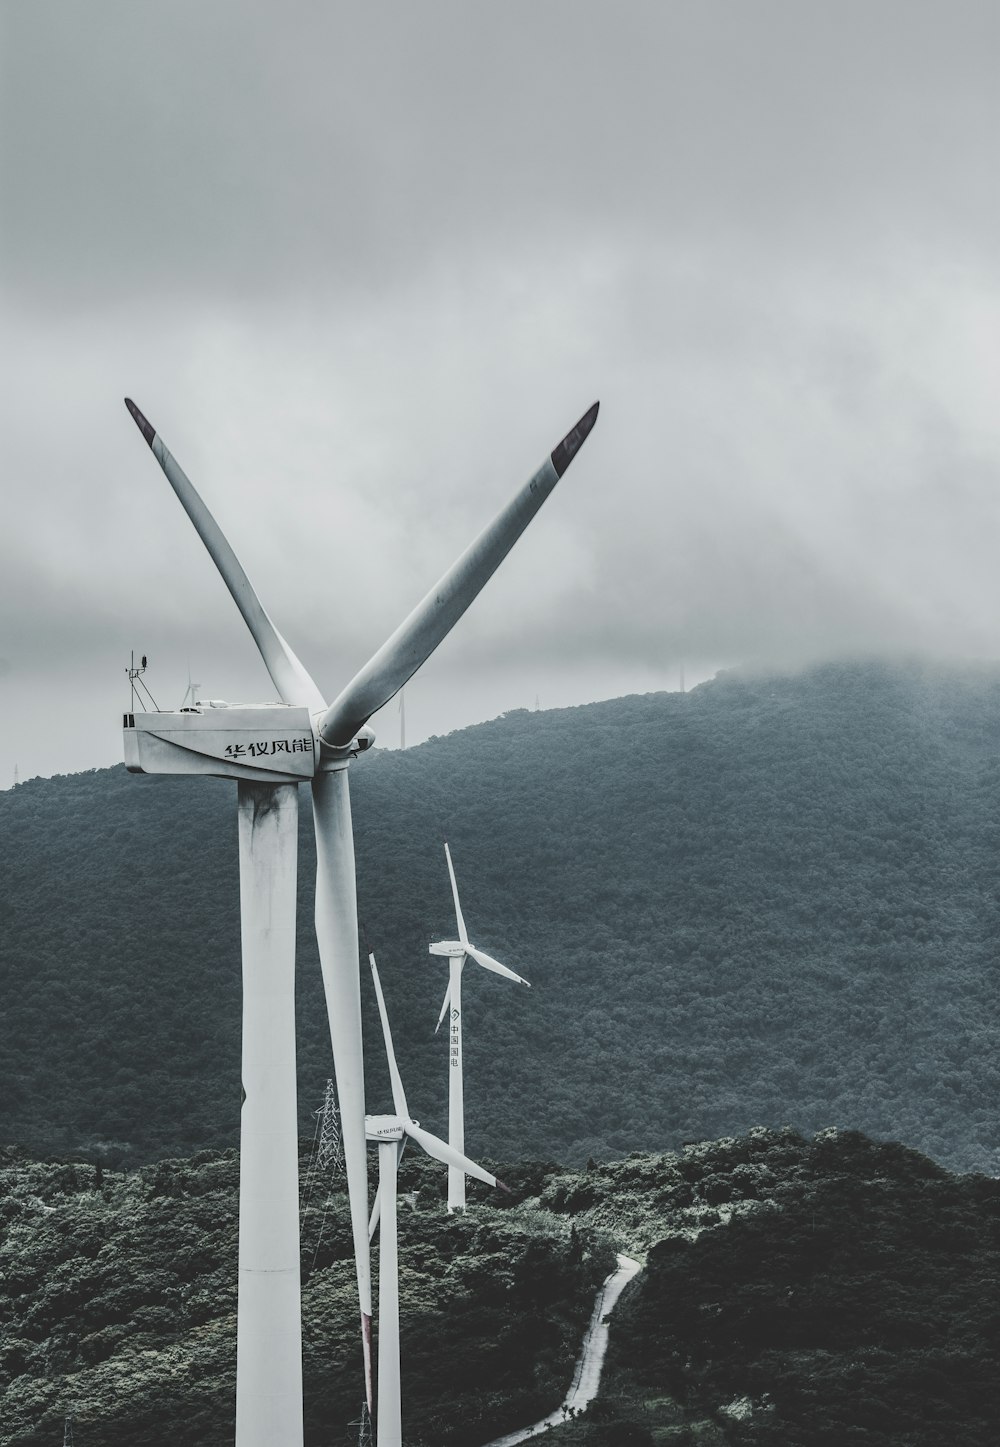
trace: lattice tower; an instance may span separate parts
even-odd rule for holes
[[[317,1113],[320,1121],[320,1137],[317,1152],[317,1164],[320,1169],[335,1175],[343,1170],[344,1164],[339,1112],[336,1097],[334,1081],[328,1078],[323,1104]]]

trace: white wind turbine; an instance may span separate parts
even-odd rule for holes
[[[132,772],[211,775],[237,779],[244,1004],[243,1019],[236,1447],[297,1447],[302,1441],[301,1341],[294,987],[298,783],[311,781],[317,857],[315,921],[339,1099],[357,1275],[368,1402],[371,1406],[371,1299],[365,1118],[354,850],[347,768],[374,740],[368,718],[394,696],[458,621],[548,496],[595,424],[596,403],[328,707],[319,689],[271,621],[222,531],[163,441],[131,399],[126,405],[209,552],[251,632],[281,703],[230,706],[213,700],[173,711],[125,714],[125,763]],[[354,634],[355,626],[337,620],[343,636]]]
[[[464,1107],[461,978],[465,960],[470,958],[487,970],[530,987],[529,982],[470,943],[463,916],[449,846],[444,845],[453,895],[459,939],[432,943],[429,947],[429,954],[448,958],[450,965],[449,983],[435,1030],[436,1034],[447,1013],[449,1019],[449,1144],[459,1153],[464,1152]],[[465,1209],[465,1173],[457,1166],[449,1166],[448,1212]]]
[[[378,1395],[375,1438],[379,1447],[401,1447],[401,1398],[399,1340],[399,1301],[396,1205],[397,1201],[396,1170],[408,1138],[416,1141],[428,1155],[464,1175],[468,1174],[492,1186],[505,1186],[493,1175],[425,1129],[410,1116],[395,1057],[387,1013],[374,955],[368,954],[383,1030],[395,1115],[368,1116],[366,1123],[368,1141],[379,1144],[379,1185],[370,1223],[370,1234],[379,1226]]]

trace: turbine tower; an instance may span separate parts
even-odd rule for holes
[[[377,1447],[402,1447],[399,1339],[399,1302],[397,1236],[397,1167],[408,1139],[414,1140],[426,1153],[464,1175],[469,1174],[492,1186],[505,1186],[494,1176],[426,1130],[410,1116],[395,1057],[387,1013],[374,955],[368,954],[383,1030],[395,1115],[369,1116],[366,1121],[367,1140],[378,1145],[379,1185],[370,1225],[371,1234],[379,1226],[378,1401],[376,1424]]]
[[[254,639],[281,702],[229,706],[214,700],[177,710],[124,715],[125,762],[130,772],[221,776],[237,780],[244,1001],[243,1018],[236,1447],[299,1447],[302,1441],[301,1353],[294,1016],[294,974],[298,783],[311,782],[317,858],[315,920],[340,1108],[359,1297],[367,1399],[371,1404],[371,1299],[365,1118],[355,868],[347,768],[374,740],[367,720],[397,693],[459,620],[556,485],[597,420],[596,403],[330,705],[267,614],[223,532],[153,426],[129,398],[128,409],[210,554]]]
[[[529,982],[479,949],[470,944],[462,912],[449,846],[444,845],[453,895],[459,939],[432,943],[429,947],[429,954],[448,958],[450,967],[449,983],[435,1030],[436,1034],[447,1014],[449,1021],[449,1143],[456,1152],[464,1153],[464,1108],[461,979],[464,963],[470,958],[487,970],[527,986]],[[465,1210],[465,1172],[456,1166],[449,1166],[448,1211]]]

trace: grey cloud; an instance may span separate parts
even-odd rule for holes
[[[4,525],[0,542],[5,749],[48,769],[111,761],[127,650],[147,649],[167,702],[183,693],[187,663],[220,696],[259,697],[268,685],[231,604],[120,402],[127,391],[145,408],[215,510],[282,629],[327,690],[350,675],[596,395],[603,413],[587,449],[503,569],[414,687],[414,737],[541,697],[548,705],[667,684],[682,658],[694,667],[877,650],[994,651],[1000,450],[993,399],[1000,358],[995,63],[1000,17],[993,4],[734,4],[290,5],[182,0],[161,8],[100,1],[4,7],[0,128],[4,214],[2,277],[10,374],[0,398]],[[73,734],[40,728],[36,703],[56,675],[79,720]]]
[[[193,291],[213,298],[353,291],[359,300],[387,281],[443,262],[463,266],[470,247],[518,252],[528,241],[572,249],[582,237],[617,237],[625,227],[715,247],[738,238],[745,265],[754,251],[822,252],[834,241],[857,250],[958,235],[985,255],[998,239],[998,204],[985,144],[999,117],[994,73],[1000,18],[991,4],[864,4],[508,5],[499,10],[451,4],[360,6],[176,3],[167,12],[104,0],[86,7],[8,7],[5,12],[4,159],[8,258],[39,305],[94,307],[114,290],[162,306]]]

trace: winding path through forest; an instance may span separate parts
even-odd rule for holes
[[[595,1305],[576,1366],[569,1391],[561,1407],[542,1420],[493,1441],[486,1447],[514,1447],[547,1427],[557,1425],[567,1420],[570,1413],[583,1410],[597,1393],[608,1342],[608,1324],[606,1319],[613,1310],[625,1286],[640,1269],[640,1264],[619,1252],[617,1269],[606,1278],[597,1295]]]

